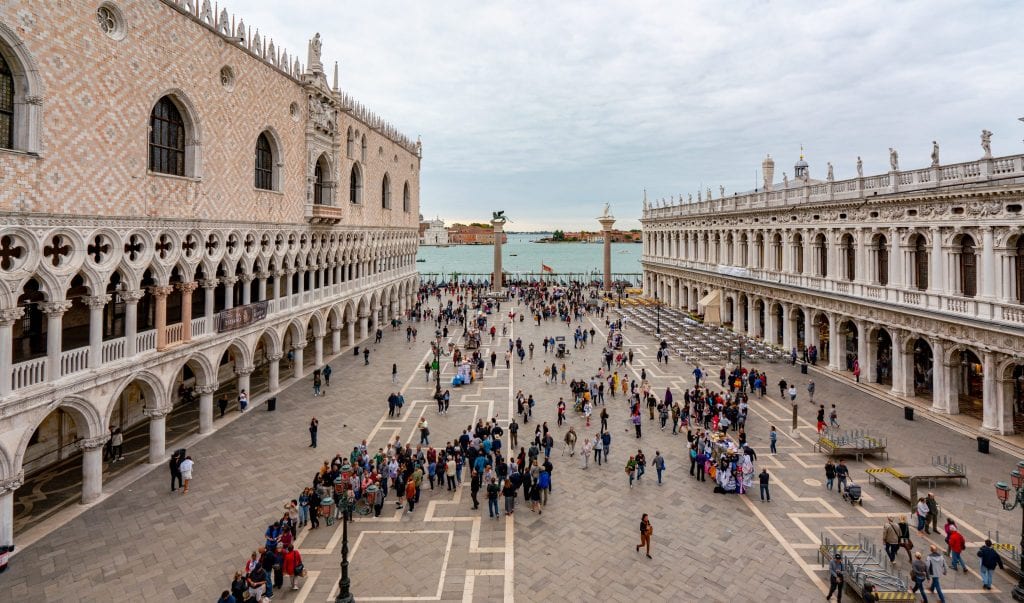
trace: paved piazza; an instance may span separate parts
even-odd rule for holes
[[[817,544],[822,533],[839,542],[855,542],[861,533],[878,543],[885,514],[906,511],[900,501],[865,483],[865,506],[852,507],[822,487],[824,456],[811,450],[813,410],[804,400],[797,436],[788,430],[790,409],[773,395],[752,401],[749,439],[773,477],[772,504],[762,504],[753,496],[719,495],[688,477],[684,437],[661,431],[645,419],[643,440],[635,440],[621,396],[608,401],[613,437],[611,463],[585,470],[562,450],[562,430],[556,427],[555,403],[568,387],[545,383],[541,336],[568,334],[554,324],[513,323],[507,336],[537,343],[534,360],[486,371],[486,379],[453,391],[452,411],[438,417],[421,367],[429,354],[429,324],[420,324],[420,342],[407,345],[403,331],[386,330],[383,343],[372,347],[370,367],[348,350],[331,361],[335,372],[326,396],[313,399],[309,376],[281,392],[276,413],[257,407],[188,446],[197,466],[192,490],[185,496],[170,493],[164,464],[102,500],[56,530],[63,515],[47,520],[52,532],[18,553],[0,584],[0,601],[213,601],[261,540],[263,531],[326,458],[364,439],[375,449],[397,435],[411,441],[420,415],[429,419],[434,444],[441,443],[478,418],[496,415],[506,421],[516,389],[537,396],[536,419],[549,422],[555,433],[553,492],[543,515],[532,514],[520,500],[514,519],[489,520],[484,508],[472,512],[467,483],[455,493],[426,489],[415,514],[396,512],[389,500],[380,519],[358,517],[350,527],[352,587],[358,601],[491,601],[495,600],[734,601],[755,593],[763,600],[821,601],[828,577],[816,562]],[[819,373],[818,399],[837,403],[844,426],[867,428],[887,435],[893,464],[919,463],[934,454],[950,454],[968,466],[969,486],[939,485],[934,489],[943,508],[967,533],[970,574],[950,573],[943,582],[949,601],[1006,600],[1011,586],[1007,573],[998,572],[995,592],[982,594],[973,553],[987,532],[996,528],[1013,540],[1020,515],[999,511],[991,485],[1013,466],[1016,458],[999,451],[985,457],[974,451],[974,442],[929,421],[904,422],[901,409]],[[299,591],[276,592],[274,601],[323,602],[334,599],[340,572],[341,525],[301,532],[298,542],[309,574]],[[659,394],[668,386],[679,396],[693,369],[675,360],[659,367],[654,361],[655,340],[626,328],[627,343],[636,353],[632,373],[645,369]],[[664,486],[658,487],[653,469],[631,490],[622,471],[626,456],[640,446],[650,459],[659,448],[668,460]],[[640,513],[650,513],[654,529],[652,561],[633,551]],[[587,376],[596,369],[599,345],[571,353],[570,376]],[[408,399],[401,418],[387,419],[385,396],[400,386]],[[309,449],[306,428],[312,414],[321,420],[320,449]],[[800,379],[791,366],[767,365],[769,381]],[[767,455],[768,424],[781,428],[778,456]],[[855,480],[876,461],[850,463]],[[594,433],[570,410],[569,421],[581,433]],[[402,385],[391,386],[391,363],[399,364]],[[603,320],[587,318],[585,324],[605,333]],[[532,421],[520,431],[524,437],[536,427]],[[442,378],[450,382],[452,367],[447,363]],[[507,345],[506,337],[484,348]],[[917,548],[928,543],[914,535]]]

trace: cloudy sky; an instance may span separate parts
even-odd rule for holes
[[[250,24],[304,57],[307,38],[320,31],[325,65],[340,62],[342,87],[408,134],[424,139],[421,213],[453,221],[485,220],[495,208],[508,211],[512,229],[597,228],[595,217],[607,201],[623,227],[637,227],[644,188],[651,200],[725,185],[727,193],[751,189],[764,154],[776,158],[776,175],[790,173],[803,143],[813,177],[824,177],[826,161],[834,163],[836,179],[853,176],[858,154],[868,174],[887,170],[887,147],[897,147],[903,169],[927,166],[933,138],[941,144],[943,163],[979,158],[979,130],[992,129],[994,154],[1022,153],[1024,107],[1019,27],[1024,20],[1024,3],[987,1],[730,2],[586,1],[376,1],[372,2],[229,0],[227,6]]]

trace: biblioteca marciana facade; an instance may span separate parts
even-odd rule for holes
[[[339,353],[412,304],[417,284],[415,268],[421,148],[339,89],[336,65],[330,83],[321,60],[321,35],[313,37],[301,61],[256,29],[203,0],[136,0],[41,2],[14,0],[0,4],[0,361],[0,545],[10,543],[27,498],[18,486],[48,468],[81,460],[81,499],[87,503],[100,496],[104,479],[103,448],[113,428],[149,434],[125,440],[125,454],[144,462],[164,462],[167,425],[182,423],[201,433],[212,431],[214,397],[228,397],[236,409],[238,391],[246,389],[254,402],[279,390],[284,382],[323,364],[324,353]]]
[[[901,171],[896,151],[890,149],[890,170],[883,174],[863,176],[859,158],[856,179],[834,180],[830,163],[826,180],[813,180],[803,158],[796,164],[793,179],[773,184],[774,162],[769,158],[762,163],[764,187],[750,193],[706,198],[697,204],[645,204],[642,221],[644,232],[644,291],[669,306],[711,315],[740,332],[792,350],[814,346],[832,371],[849,371],[859,364],[862,381],[883,385],[894,396],[927,404],[936,412],[972,416],[981,432],[1010,434],[1024,430],[1022,387],[1024,370],[1024,156],[991,157],[988,131],[982,133],[982,159],[964,163],[940,164],[938,144],[933,147],[931,167]]]

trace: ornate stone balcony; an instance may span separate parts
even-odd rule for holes
[[[342,217],[342,209],[338,207],[319,204],[307,204],[305,207],[305,218],[312,224],[335,224],[341,221]]]

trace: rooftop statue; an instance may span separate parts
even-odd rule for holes
[[[898,158],[898,153],[895,149],[890,147],[889,149],[890,157],[890,165],[892,171],[899,171]]]
[[[984,153],[983,158],[988,159],[992,157],[991,150],[991,142],[992,132],[986,129],[981,131],[981,145],[983,149]]]
[[[939,157],[939,146],[937,142],[933,140],[933,146],[931,156],[931,166],[935,167],[939,166],[940,162]]]

